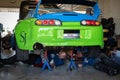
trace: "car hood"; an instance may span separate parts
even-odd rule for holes
[[[67,21],[72,22],[77,22],[83,20],[97,20],[97,17],[93,15],[83,14],[78,13],[74,12],[56,12],[54,13],[48,13],[40,15],[40,13],[37,17],[37,19],[58,19],[59,20],[69,22]]]

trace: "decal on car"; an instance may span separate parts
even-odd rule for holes
[[[24,43],[25,46],[26,44],[26,34],[28,34],[24,31],[23,30],[20,34],[21,39],[20,42]]]

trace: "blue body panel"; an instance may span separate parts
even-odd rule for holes
[[[69,12],[63,12],[65,13],[61,12],[57,13],[59,12],[55,13],[52,13],[40,15],[36,18],[39,19],[59,19],[59,20],[67,22],[67,21],[72,22],[78,22],[84,19],[85,20],[97,20],[97,18],[89,15],[87,14],[81,14]],[[71,16],[69,16],[70,14]],[[65,15],[64,16],[64,14],[65,14]],[[68,16],[67,17],[67,15],[68,15]],[[73,15],[74,16],[72,16],[72,15]]]

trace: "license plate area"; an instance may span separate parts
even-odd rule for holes
[[[64,38],[80,38],[80,30],[64,30]]]

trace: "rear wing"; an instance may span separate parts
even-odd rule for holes
[[[94,14],[93,16],[97,18],[100,14],[100,12],[101,12],[97,2],[84,0],[39,0],[39,1],[35,9],[35,12],[34,17],[37,17],[35,18],[39,17],[38,11],[39,9],[40,4],[72,4],[83,5],[93,7],[94,11],[93,10]]]

